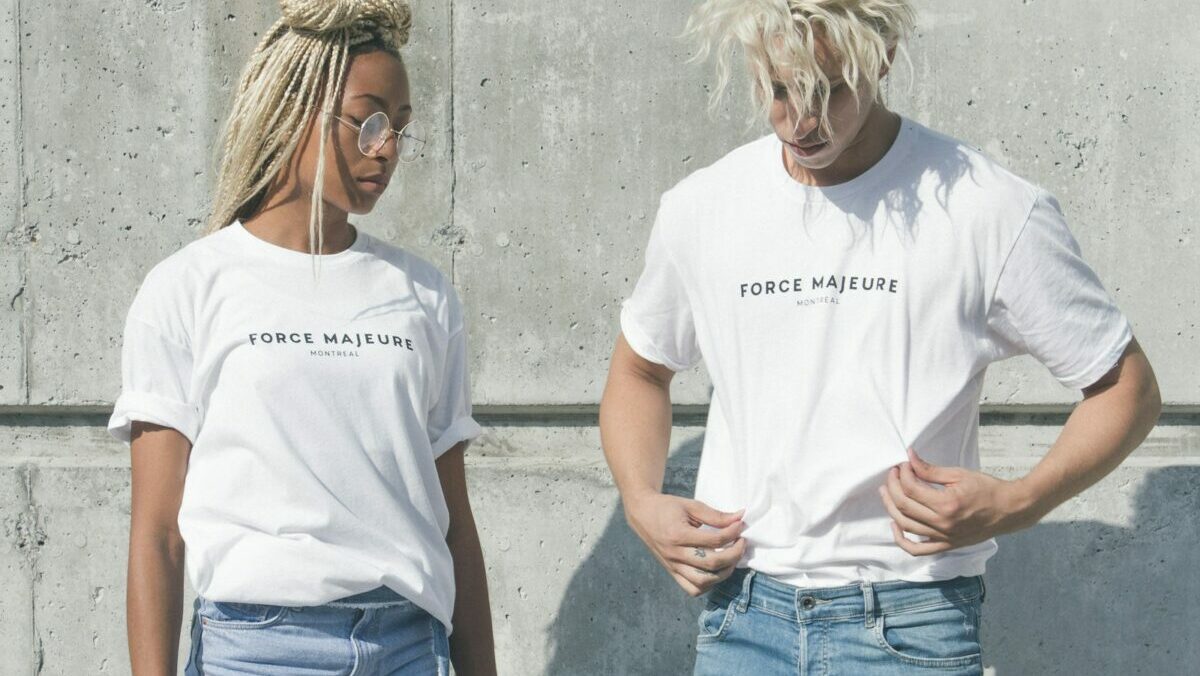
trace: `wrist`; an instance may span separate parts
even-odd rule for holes
[[[1035,525],[1043,515],[1040,509],[1040,494],[1026,476],[1008,482],[1008,510],[1011,520],[1017,529],[1025,528]]]
[[[642,506],[650,502],[655,498],[661,495],[660,491],[648,486],[634,488],[623,491],[621,496],[622,502],[627,518],[631,517],[633,514],[641,511]]]

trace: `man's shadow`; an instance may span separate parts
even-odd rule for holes
[[[556,676],[581,676],[605,674],[670,676],[692,672],[696,621],[702,601],[690,598],[660,566],[626,522],[622,508],[618,502],[589,556],[578,566],[564,594],[549,633],[551,654],[545,673]],[[669,458],[663,489],[672,494],[690,497],[694,494],[696,468],[703,442],[703,435],[682,444]]]
[[[1149,470],[1141,479],[1131,528],[1094,521],[1051,522],[999,539],[999,553],[989,561],[982,636],[985,664],[998,676],[1039,676],[1045,674],[1190,674],[1200,660],[1200,609],[1196,602],[1200,578],[1200,466],[1171,466]],[[579,565],[567,588],[550,631],[551,656],[545,673],[555,676],[605,674],[668,676],[691,674],[700,601],[688,597],[652,557],[628,526],[618,503],[590,556]],[[683,444],[668,462],[666,489],[673,494],[692,496],[702,437]]]
[[[1183,674],[1200,672],[1200,607],[1196,605],[1200,584],[1200,466],[1170,466],[1149,470],[1142,476],[1134,501],[1132,527],[1127,528],[1096,521],[1051,522],[999,539],[999,552],[988,564],[988,593],[983,609],[984,659],[998,676],[1056,674]],[[1118,469],[1112,479],[1125,486],[1129,470]]]

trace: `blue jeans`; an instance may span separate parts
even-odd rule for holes
[[[982,577],[962,577],[947,581],[863,583],[833,588],[801,589],[747,569],[740,569],[708,592],[706,607],[699,616],[695,676],[788,676],[831,675],[878,676],[922,673],[978,676],[983,673],[979,637],[980,607],[985,595]]]
[[[448,642],[444,626],[430,614],[388,588],[381,588],[318,606],[296,607],[214,601],[203,598],[196,598],[191,629],[192,646],[185,672],[186,676],[264,675],[330,675],[445,676],[449,674]]]

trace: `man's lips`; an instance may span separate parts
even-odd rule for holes
[[[820,142],[804,144],[799,144],[791,142],[787,142],[798,154],[806,156],[813,154],[823,149],[828,145],[828,141],[820,141]]]

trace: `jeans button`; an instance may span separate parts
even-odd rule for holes
[[[804,610],[811,610],[815,607],[816,603],[815,599],[810,596],[803,596],[800,602],[801,608]]]

